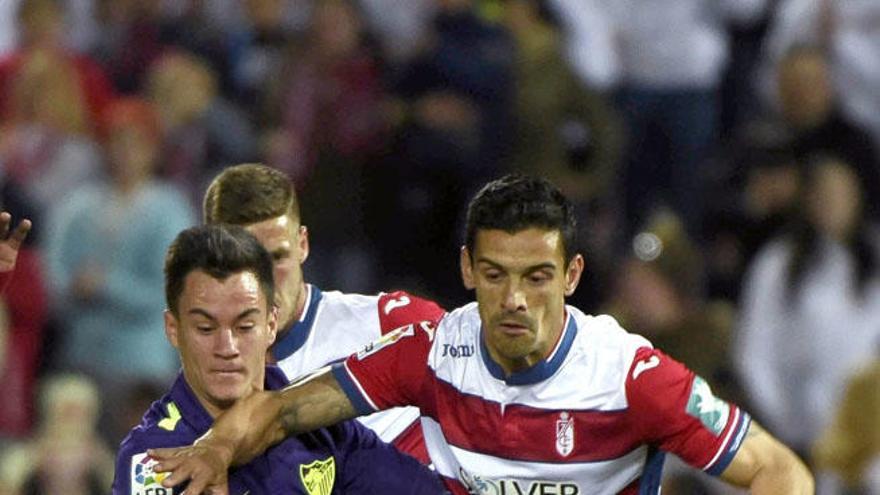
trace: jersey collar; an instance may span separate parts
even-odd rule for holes
[[[306,302],[299,320],[294,322],[287,330],[283,338],[274,344],[271,351],[277,363],[293,354],[304,345],[311,331],[319,305],[323,293],[316,287],[310,284],[306,284],[307,295],[306,296]]]
[[[480,344],[482,359],[486,367],[492,376],[510,385],[531,385],[542,381],[553,375],[560,367],[568,354],[577,333],[577,326],[574,319],[567,311],[563,331],[554,348],[548,356],[527,369],[513,373],[507,377],[499,364],[493,361],[481,335]]]

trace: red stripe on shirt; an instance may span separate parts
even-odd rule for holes
[[[631,415],[625,410],[610,411],[580,410],[549,410],[520,405],[508,405],[502,414],[501,404],[463,393],[444,381],[435,379],[435,407],[431,412],[423,410],[423,414],[429,414],[442,425],[444,436],[450,444],[463,449],[512,460],[554,462],[590,462],[611,460],[623,456],[644,443],[631,424]],[[572,451],[566,456],[557,451],[557,424],[563,412],[573,421],[574,438]]]

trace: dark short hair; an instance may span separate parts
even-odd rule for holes
[[[270,307],[274,302],[274,290],[273,265],[271,257],[256,238],[239,226],[217,224],[193,227],[182,231],[172,243],[167,252],[165,262],[165,283],[166,301],[168,309],[177,316],[179,299],[183,291],[187,274],[200,270],[221,281],[232,275],[243,272],[250,272],[255,275]]]
[[[490,182],[477,193],[468,206],[465,233],[465,244],[472,256],[474,252],[477,231],[494,229],[514,233],[530,228],[539,228],[549,230],[557,230],[561,233],[563,241],[563,253],[566,261],[570,260],[575,252],[577,225],[573,206],[557,187],[545,179],[517,174],[510,174]]]
[[[291,179],[283,171],[261,164],[249,163],[228,167],[213,179],[206,192],[203,202],[203,220],[207,224],[222,223],[238,225],[247,225],[278,217],[288,213],[292,219],[300,220],[300,213],[296,192]]]

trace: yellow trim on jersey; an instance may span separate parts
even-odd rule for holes
[[[178,408],[174,402],[168,402],[166,410],[167,408],[168,417],[159,421],[158,426],[163,429],[169,431],[174,431],[178,422],[182,418]]]

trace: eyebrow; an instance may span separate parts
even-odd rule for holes
[[[193,315],[200,315],[212,321],[216,321],[216,319],[213,315],[206,311],[200,308],[193,308],[188,311],[188,314]],[[259,314],[260,310],[257,308],[249,308],[236,316],[235,321],[243,319],[253,314]]]
[[[536,271],[545,269],[556,270],[557,268],[556,264],[549,262],[545,262],[534,265],[524,268],[526,273],[530,273]],[[494,268],[506,270],[506,267],[494,261],[484,257],[482,257],[477,259],[476,263],[484,263],[489,265]]]

